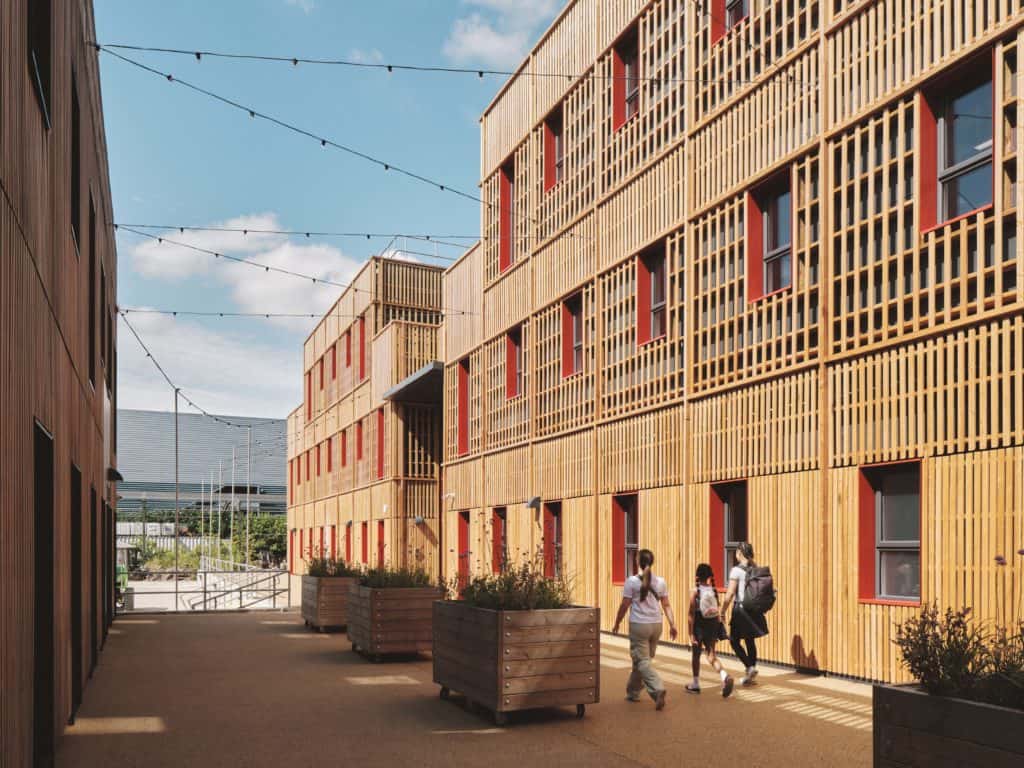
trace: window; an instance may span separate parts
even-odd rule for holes
[[[638,497],[634,494],[612,497],[612,581],[617,584],[623,584],[627,576],[636,572],[639,533],[638,520]]]
[[[347,330],[345,334],[345,362],[346,368],[351,367],[351,362],[352,358],[351,351],[351,330]]]
[[[623,37],[613,50],[613,127],[616,131],[639,112],[640,76],[638,54],[638,31],[634,25]]]
[[[80,237],[81,209],[80,203],[81,195],[81,164],[80,141],[80,112],[75,73],[72,73],[71,82],[71,96],[70,181],[70,206],[71,228],[77,255],[81,241]]]
[[[348,564],[352,562],[352,542],[351,537],[352,527],[351,521],[346,525],[345,536],[345,560]]]
[[[726,18],[725,20],[727,29],[731,29],[738,24],[748,16],[748,4],[749,0],[726,0]]]
[[[27,28],[27,43],[29,75],[35,89],[46,128],[51,128],[50,106],[51,102],[51,34],[52,0],[26,0]]]
[[[89,223],[89,240],[88,285],[87,296],[88,306],[87,310],[89,351],[88,369],[89,381],[95,386],[96,374],[97,336],[96,309],[96,266],[97,262],[96,249],[96,213],[94,201],[90,198]]]
[[[366,375],[366,362],[365,358],[366,348],[366,327],[365,316],[359,317],[359,380],[362,381]]]
[[[336,526],[332,524],[330,527],[330,555],[331,559],[335,559],[337,556],[337,537]]]
[[[347,431],[342,429],[341,434],[341,466],[346,468],[347,464]]]
[[[457,378],[457,452],[459,456],[466,455],[469,451],[469,390],[470,360],[468,356],[459,362],[456,373]]]
[[[496,574],[503,572],[506,568],[508,559],[507,542],[507,507],[498,507],[493,509],[492,522],[492,571]]]
[[[791,249],[792,209],[788,169],[747,195],[746,249],[748,301],[754,301],[791,285]]]
[[[308,483],[310,479],[311,455],[311,451],[307,450],[305,454],[306,463],[306,469],[305,478]]]
[[[861,599],[871,599],[918,602],[921,596],[920,487],[920,464],[915,462],[876,467],[868,467],[861,470],[859,497],[859,561],[859,591]]]
[[[637,257],[637,340],[640,345],[664,336],[667,330],[666,301],[667,290],[665,264],[665,243],[660,243]]]
[[[562,555],[562,507],[561,502],[549,502],[544,505],[543,538],[543,551],[545,574],[548,578],[561,578],[563,574]]]
[[[315,448],[316,454],[316,475],[318,478],[321,474],[321,445],[318,444]]]
[[[306,419],[308,423],[312,418],[312,384],[311,371],[306,373]]]
[[[749,0],[711,0],[711,10],[709,14],[710,28],[710,44],[714,45],[731,30],[749,16]]]
[[[460,511],[458,519],[457,546],[458,546],[458,587],[461,591],[468,584],[470,571],[470,550],[469,546],[470,534],[470,520],[468,511]]]
[[[331,346],[330,354],[331,356],[331,379],[332,381],[337,379],[337,353],[336,344]]]
[[[979,83],[974,83],[951,95],[944,101],[938,121],[939,152],[938,183],[940,187],[941,213],[943,220],[948,220],[991,204],[993,197],[993,174],[992,167],[993,133],[992,85],[991,78]]]
[[[368,543],[369,545],[368,522],[361,522],[361,561],[364,565],[368,563]]]
[[[544,190],[548,191],[564,178],[564,133],[562,113],[562,108],[558,107],[544,122]]]
[[[720,588],[725,588],[731,568],[735,565],[735,552],[741,542],[748,541],[747,481],[713,484],[710,491],[710,519],[709,523],[710,551],[710,561],[714,572],[716,583]]]
[[[578,294],[563,301],[562,314],[562,372],[563,378],[583,371],[583,336],[582,295]]]
[[[377,444],[377,479],[383,479],[385,472],[385,413],[383,408],[377,409],[377,432],[376,436]]]
[[[320,390],[324,390],[325,381],[324,360],[322,356],[319,361],[319,386]]]
[[[356,461],[362,460],[363,456],[363,423],[360,419],[356,424]]]
[[[327,472],[330,474],[333,468],[332,452],[332,448],[333,438],[328,436],[326,443],[327,467]]]
[[[499,175],[499,271],[506,271],[515,261],[515,198],[514,161],[510,159],[502,168]]]
[[[522,381],[523,377],[522,364],[522,331],[521,326],[507,332],[506,339],[506,398],[511,399],[517,397],[523,393]]]
[[[379,568],[383,568],[385,564],[385,520],[379,520],[377,524],[377,562]]]

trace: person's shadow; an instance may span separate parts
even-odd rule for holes
[[[819,663],[813,650],[808,652],[805,648],[803,639],[801,635],[795,635],[791,643],[791,655],[794,665],[801,671],[807,671],[820,672]]]

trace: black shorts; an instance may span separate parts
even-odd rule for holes
[[[697,647],[703,648],[707,650],[712,650],[718,641],[727,639],[728,635],[722,622],[718,618],[711,619],[698,615],[694,621],[694,636],[697,642]]]

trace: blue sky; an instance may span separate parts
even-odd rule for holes
[[[281,129],[103,54],[99,55],[115,220],[124,224],[216,225],[307,230],[476,234],[479,230],[479,205],[410,180]],[[94,0],[99,43],[385,62],[513,68],[562,6],[562,0],[379,0],[373,4],[342,0]],[[259,110],[451,186],[476,193],[479,172],[479,114],[500,87],[501,78],[262,63],[125,51],[124,55]],[[301,345],[314,320],[207,319],[136,314],[128,318],[178,385],[209,411],[238,415],[283,416],[301,401]],[[119,232],[119,305],[177,310],[323,313],[339,291]],[[172,232],[171,239],[344,283],[368,256],[383,249],[388,241]],[[172,394],[124,327],[120,328],[119,406],[166,409],[172,406]],[[430,251],[414,240],[394,247]]]

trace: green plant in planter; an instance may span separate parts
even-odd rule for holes
[[[360,574],[360,586],[375,588],[428,588],[436,585],[430,574],[420,567],[410,568],[406,567],[396,568],[385,567],[370,568]]]
[[[357,568],[348,564],[344,559],[328,557],[321,554],[310,556],[307,562],[307,575],[315,577],[355,577],[360,575],[361,571]]]
[[[572,605],[569,585],[563,580],[545,576],[542,563],[526,559],[518,566],[509,566],[500,573],[475,578],[460,589],[455,581],[448,583],[448,594],[458,594],[467,605],[494,610],[534,610],[566,608]]]

